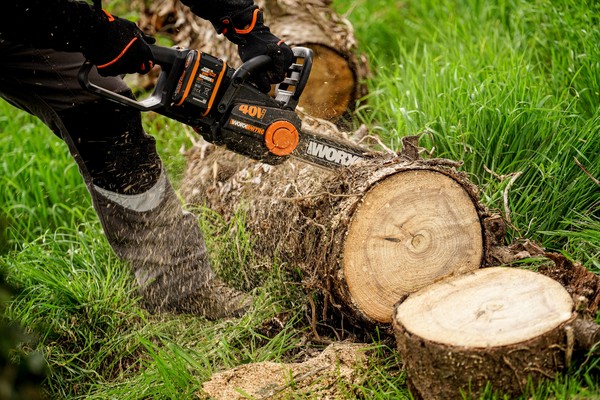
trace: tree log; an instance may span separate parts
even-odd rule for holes
[[[266,23],[274,34],[283,39],[291,46],[299,46],[311,48],[314,53],[313,67],[310,78],[299,104],[308,114],[333,121],[338,120],[354,109],[356,102],[368,93],[365,79],[370,72],[365,56],[358,53],[356,40],[350,22],[331,9],[331,0],[312,0],[308,1],[288,0],[260,0],[256,2],[264,12]],[[167,35],[178,45],[198,49],[222,59],[235,68],[242,64],[237,52],[237,46],[231,43],[222,35],[218,35],[211,24],[195,16],[177,0],[159,0],[150,4],[142,3],[140,26],[149,33]]]
[[[402,357],[414,394],[426,399],[442,399],[459,398],[461,391],[477,396],[483,392],[489,382],[494,390],[514,396],[522,394],[530,377],[535,384],[545,379],[554,379],[555,374],[567,366],[577,342],[586,347],[594,338],[587,337],[574,309],[573,299],[561,284],[541,274],[527,270],[507,267],[481,268],[471,273],[437,282],[411,295],[396,306],[393,324],[398,349]]]
[[[492,246],[498,236],[489,226],[502,226],[478,200],[476,187],[471,184],[464,173],[457,171],[457,163],[447,160],[428,160],[410,159],[408,151],[402,154],[382,154],[379,158],[335,171],[329,171],[300,162],[289,161],[274,168],[213,147],[194,146],[188,153],[188,163],[182,186],[182,194],[186,203],[206,206],[229,218],[242,210],[247,216],[247,226],[253,237],[255,255],[268,261],[281,260],[292,267],[302,269],[304,287],[310,295],[317,295],[322,301],[321,316],[313,318],[325,320],[330,309],[340,312],[351,324],[391,326],[394,303],[399,299],[441,278],[474,270],[486,263],[486,248]]]

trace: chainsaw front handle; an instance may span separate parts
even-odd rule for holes
[[[313,62],[313,50],[303,47],[294,47],[292,49],[294,56],[294,61],[288,70],[286,78],[280,83],[276,85],[275,92],[275,98],[283,103],[287,109],[295,110],[301,95],[308,82]]]
[[[234,73],[232,77],[232,80],[235,85],[240,85],[247,81],[253,74],[258,72],[264,68],[272,62],[271,56],[263,55],[258,56],[250,59],[243,63]]]
[[[86,60],[78,73],[78,79],[81,86],[89,91],[94,93],[104,98],[115,102],[119,104],[129,106],[144,112],[154,110],[159,108],[166,104],[167,96],[163,89],[164,89],[167,80],[159,78],[155,87],[151,95],[142,100],[136,100],[110,90],[91,82],[89,79],[89,75],[94,65],[90,62]],[[165,73],[161,71],[161,76]]]

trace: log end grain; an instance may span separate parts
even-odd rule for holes
[[[369,190],[354,213],[345,241],[343,258],[344,274],[350,294],[357,307],[370,318],[380,323],[391,323],[394,303],[401,297],[414,292],[448,275],[460,274],[480,268],[483,256],[483,243],[481,223],[475,206],[471,198],[460,184],[443,173],[427,170],[408,170],[389,177]]]
[[[414,389],[421,397],[434,399],[455,398],[461,392],[482,393],[489,383],[495,389],[507,394],[520,395],[530,379],[535,383],[543,379],[551,379],[567,365],[569,347],[567,329],[576,317],[571,297],[559,283],[545,276],[531,271],[513,268],[494,267],[481,269],[459,277],[454,277],[434,284],[410,296],[395,309],[393,326],[398,346]]]

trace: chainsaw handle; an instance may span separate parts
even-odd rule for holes
[[[180,58],[184,57],[184,53],[179,49],[171,47],[165,47],[149,44],[155,63],[161,67],[161,71],[151,95],[142,100],[136,100],[118,93],[112,91],[90,82],[89,75],[94,65],[88,60],[85,61],[78,74],[78,78],[80,85],[89,91],[120,104],[132,107],[141,111],[148,111],[155,110],[167,104],[167,94],[165,90],[166,85],[172,67]]]
[[[186,56],[187,50],[170,47],[165,47],[149,44],[155,63],[161,67],[161,72],[153,91],[151,95],[141,101],[133,99],[109,90],[90,82],[89,75],[94,65],[86,59],[78,74],[78,79],[82,87],[100,96],[116,102],[120,104],[129,106],[142,111],[148,111],[155,110],[166,105],[168,100],[167,93],[164,89],[173,65]],[[253,74],[260,70],[272,62],[271,57],[264,55],[253,58],[242,64],[233,74],[232,79],[235,85],[241,85]]]
[[[288,77],[276,87],[277,91],[287,91],[288,87],[294,87],[295,89],[292,93],[288,92],[292,98],[297,103],[301,94],[307,84],[312,66],[313,53],[311,49],[303,47],[292,47],[294,57],[294,61],[288,71]],[[272,58],[266,55],[260,55],[245,62],[236,70],[232,78],[235,84],[240,84],[244,82],[254,73],[262,69],[272,62]],[[303,64],[299,64],[299,59],[303,59]]]
[[[270,56],[265,55],[261,55],[250,59],[243,63],[233,74],[232,79],[234,84],[241,84],[245,82],[251,75],[267,66],[272,60]]]
[[[157,85],[151,95],[140,101],[131,98],[115,92],[90,82],[89,78],[89,74],[94,66],[92,63],[86,60],[78,73],[78,79],[81,86],[91,92],[122,105],[130,106],[141,111],[149,111],[157,109],[165,104],[165,99],[162,92],[162,88]]]
[[[287,77],[275,87],[275,99],[281,102],[282,106],[287,109],[295,110],[301,95],[308,81],[312,66],[313,52],[311,49],[303,47],[292,47],[294,59],[287,72]],[[218,106],[218,110],[223,114],[232,102],[240,86],[255,72],[265,67],[272,62],[271,57],[264,55],[260,55],[245,62],[235,71],[232,77],[232,84],[224,94]]]
[[[161,71],[151,95],[142,100],[137,100],[112,91],[90,82],[89,75],[94,65],[86,59],[78,74],[78,79],[81,86],[91,92],[122,105],[130,106],[141,111],[153,111],[169,105],[171,92],[168,86],[175,83],[179,76],[174,76],[179,70],[179,66],[186,62],[187,56],[197,51],[176,47],[165,47],[154,45],[149,45],[153,55],[154,63],[161,67]],[[294,55],[294,61],[288,70],[286,79],[275,87],[276,100],[280,101],[284,108],[294,110],[298,102],[299,98],[307,83],[312,64],[312,50],[301,47],[292,48]],[[225,112],[231,103],[240,87],[254,74],[268,66],[272,61],[271,57],[264,55],[260,55],[245,62],[235,70],[232,76],[232,83],[223,96],[218,106],[219,112]],[[303,59],[301,64],[299,59]]]
[[[308,82],[313,62],[313,50],[303,47],[294,47],[292,49],[294,56],[294,61],[287,71],[287,76],[283,81],[276,85],[275,92],[275,98],[283,103],[285,108],[295,110],[301,95]]]
[[[179,51],[177,48],[169,47],[165,47],[152,44],[149,44],[154,59],[154,63],[159,65],[164,68],[172,66],[176,61],[178,57]]]

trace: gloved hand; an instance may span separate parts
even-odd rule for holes
[[[100,76],[114,76],[131,73],[147,74],[153,67],[153,56],[149,45],[155,42],[154,38],[143,33],[135,23],[112,15],[105,10],[97,11],[98,18],[97,27],[92,35],[82,47],[82,52],[87,59],[96,66]]]
[[[215,25],[218,33],[222,33],[232,42],[238,45],[238,53],[243,62],[260,55],[267,55],[272,58],[272,62],[267,69],[257,76],[251,78],[260,90],[266,93],[270,91],[270,85],[281,82],[285,77],[286,72],[292,63],[294,57],[291,48],[273,34],[263,21],[263,14],[256,5],[231,16],[222,17]]]

